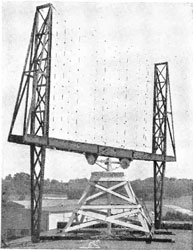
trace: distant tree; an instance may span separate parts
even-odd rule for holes
[[[9,175],[5,177],[5,181],[11,181],[12,179],[12,177],[10,173]]]
[[[71,199],[75,199],[80,198],[88,182],[86,178],[80,179],[72,179],[67,183],[53,179],[52,180],[48,179],[44,179],[44,193],[57,194],[66,194]],[[10,174],[2,180],[2,190],[5,190],[6,186],[6,194],[9,199],[22,199],[30,196],[30,175],[26,173],[22,172],[16,174],[12,176]],[[183,179],[169,178],[165,177],[164,182],[164,198],[177,198],[183,196],[192,194],[192,190],[193,180]],[[153,177],[142,180],[138,179],[133,181],[131,181],[131,185],[137,197],[147,201],[149,200],[153,200],[154,196],[154,182]]]
[[[2,206],[6,205],[9,199],[10,193],[8,186],[5,184],[5,181],[2,186],[2,191],[1,202]]]
[[[162,219],[168,221],[192,221],[193,217],[192,219],[193,216],[189,216],[188,214],[184,214],[178,211],[176,212],[168,211],[165,216],[164,215]]]
[[[21,194],[18,199],[19,200],[25,200],[26,196],[25,194]]]
[[[22,173],[16,173],[13,177],[13,182],[14,186],[17,191],[18,196],[29,195],[30,193],[30,175],[26,173],[20,172]]]
[[[70,180],[68,184],[67,195],[69,199],[79,199],[82,195],[87,185],[88,181],[85,177],[84,179],[82,179]]]

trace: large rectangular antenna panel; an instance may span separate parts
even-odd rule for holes
[[[69,3],[56,6],[56,11],[53,11],[52,40],[51,92],[50,101],[50,137],[117,147],[124,148],[129,148],[146,151],[151,151],[152,108],[153,102],[153,63],[150,64],[144,51],[139,51],[137,45],[138,39],[142,37],[138,35],[135,26],[138,22],[134,8],[129,9],[127,4],[124,9],[119,5],[102,5],[99,3]]]

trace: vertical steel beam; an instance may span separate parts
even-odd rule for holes
[[[32,242],[38,242],[39,240],[41,228],[41,221],[42,201],[43,190],[44,172],[45,160],[46,152],[45,147],[38,147],[31,145],[30,147],[31,173],[31,230]]]
[[[168,63],[164,61],[164,63],[155,64],[154,73],[154,90],[153,113],[153,120],[152,143],[152,153],[162,154],[160,155],[166,156],[167,142],[167,95],[169,82]],[[155,161],[153,162],[154,174],[154,203],[155,225],[156,230],[161,227],[162,210],[163,188],[164,176],[165,172],[166,162],[164,161],[161,162]]]

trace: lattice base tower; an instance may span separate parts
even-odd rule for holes
[[[77,207],[73,213],[66,226],[64,230],[65,233],[103,223],[107,224],[108,232],[111,233],[111,225],[115,225],[127,228],[136,231],[144,232],[145,234],[150,235],[152,226],[151,220],[147,212],[139,202],[133,191],[131,186],[122,172],[93,172],[90,180],[79,202]]]

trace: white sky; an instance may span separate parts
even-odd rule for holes
[[[134,4],[128,3],[123,4],[119,3],[91,4],[76,3],[72,4],[63,3],[62,5],[57,2],[53,4],[59,13],[65,17],[69,25],[69,34],[75,39],[75,30],[78,24],[82,29],[82,38],[87,33],[87,41],[93,41],[93,48],[96,40],[90,40],[87,30],[98,28],[96,38],[97,43],[103,35],[107,43],[106,56],[107,61],[113,52],[107,53],[118,47],[114,57],[122,56],[118,66],[120,71],[124,60],[128,58],[130,63],[128,69],[133,72],[133,82],[139,81],[138,92],[142,87],[143,79],[146,75],[146,69],[149,73],[149,84],[153,83],[153,64],[157,62],[168,61],[172,94],[172,98],[177,154],[177,163],[167,163],[166,176],[181,178],[193,178],[192,162],[193,134],[192,126],[193,120],[193,103],[192,99],[193,89],[193,55],[193,19],[191,5],[182,3],[171,4],[167,3],[138,3]],[[9,2],[5,1],[2,6],[2,83],[1,87],[2,99],[2,113],[1,117],[2,123],[2,176],[4,177],[9,173],[13,174],[17,172],[29,172],[30,168],[29,163],[30,152],[29,147],[10,143],[7,142],[7,137],[25,58],[33,21],[36,6],[43,2]],[[66,181],[73,178],[89,177],[91,171],[99,171],[97,167],[89,166],[83,155],[48,150],[46,159],[45,178],[56,179]],[[130,116],[133,112],[138,113],[139,119],[136,132],[138,137],[128,144],[129,148],[143,150],[135,145],[138,139],[138,144],[142,143],[143,130],[140,121],[144,116],[143,108],[144,108],[142,94],[138,99],[138,105],[131,104],[127,109]],[[127,172],[130,179],[145,178],[153,175],[152,163],[133,161]],[[103,46],[99,46],[100,55],[99,60],[103,57]],[[110,137],[107,129],[105,134],[107,143]],[[100,15],[101,17],[98,27],[95,22]],[[92,128],[89,133],[88,140],[93,133]],[[151,142],[151,130],[147,135]],[[120,131],[125,129],[119,122]],[[89,56],[84,47],[85,58]],[[122,78],[127,76],[122,72]],[[57,128],[64,127],[64,123]],[[73,129],[69,139],[73,136]],[[78,48],[72,44],[73,49]],[[108,35],[104,31],[108,29]],[[110,78],[106,77],[107,83]],[[89,80],[93,78],[89,75]],[[116,138],[112,143],[116,143]],[[72,121],[69,116],[68,120]],[[117,96],[117,100],[121,97]]]

